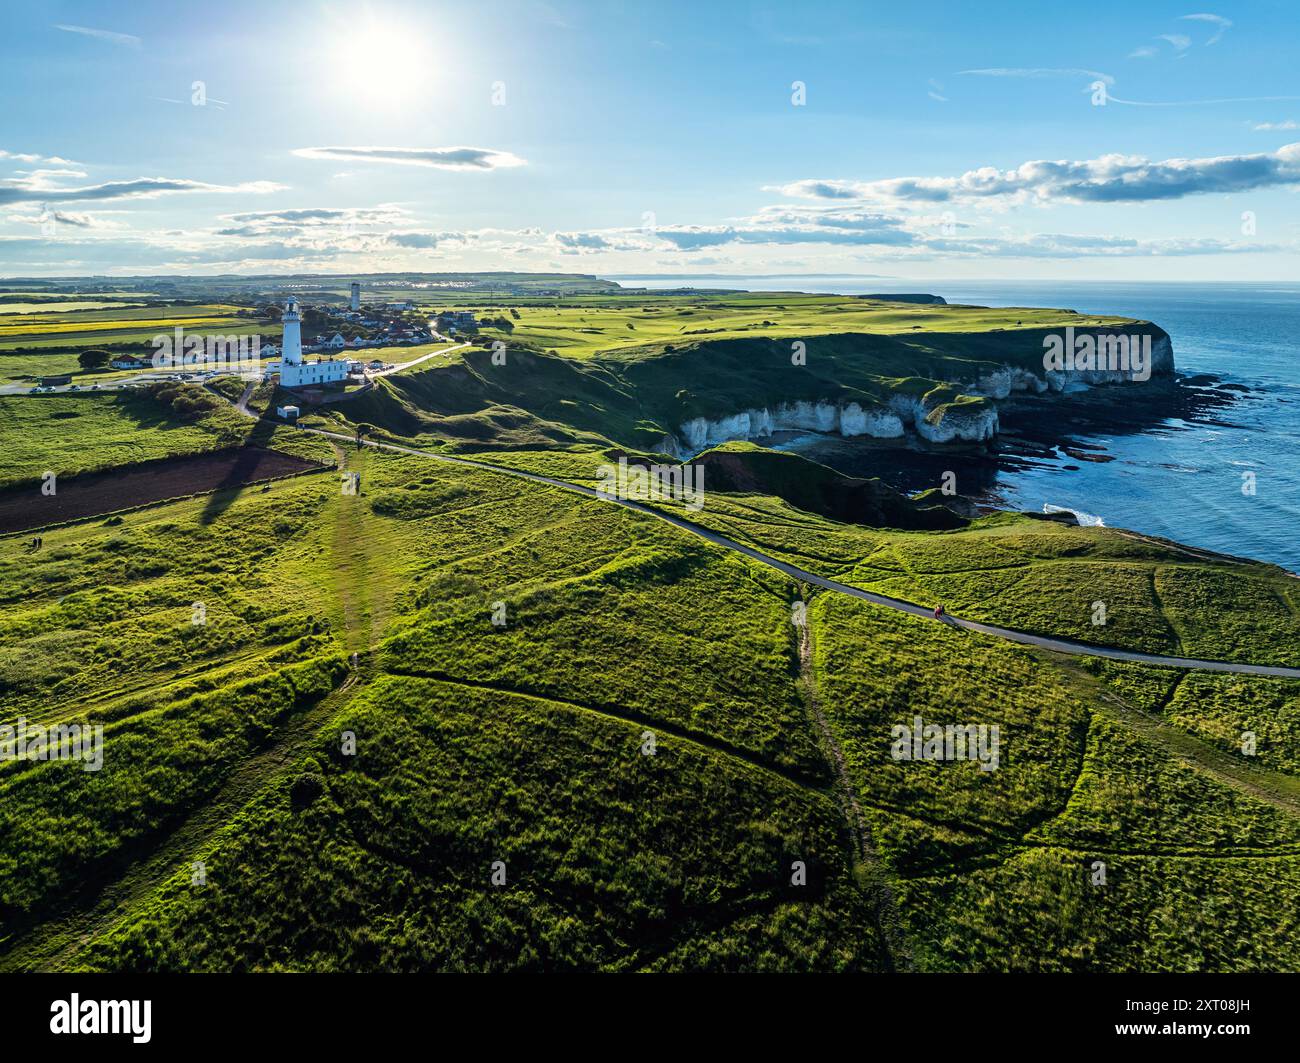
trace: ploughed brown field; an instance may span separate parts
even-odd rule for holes
[[[222,490],[303,472],[324,470],[325,466],[291,455],[259,448],[247,447],[155,461],[57,480],[55,495],[42,495],[40,480],[0,491],[0,534],[34,529],[179,497]]]

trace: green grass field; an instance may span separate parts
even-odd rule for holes
[[[6,396],[1,485],[240,445],[273,446],[362,477],[358,494],[335,469],[85,519],[32,535],[0,536],[0,724],[103,724],[103,769],[58,761],[0,760],[0,969],[188,971],[1228,971],[1297,969],[1300,884],[1300,683],[1063,658],[819,591],[648,516],[499,473],[365,448],[236,414],[237,380],[205,390],[172,386],[137,395]],[[1020,330],[1025,352],[1060,311],[987,311],[790,296],[513,297],[478,301],[520,311],[512,338],[558,357],[511,348],[504,377],[483,348],[437,357],[307,421],[350,434],[361,423],[379,435],[591,485],[597,466],[690,409],[755,398],[769,380],[753,361],[800,333],[828,337],[821,373],[865,394],[912,358],[928,371],[992,348],[988,329]],[[870,522],[849,523],[817,511],[835,479],[800,459],[732,446],[732,490],[713,489],[692,521],[826,577],[1010,627],[1153,652],[1300,665],[1300,592],[1281,569],[1202,555],[1114,528],[1080,528],[1014,514],[955,519],[947,531],[897,527],[918,505],[875,492]],[[998,727],[1000,763],[898,760],[890,729],[919,715],[928,723]],[[683,399],[681,372],[706,365]]]
[[[598,354],[634,358],[653,345],[690,343],[705,337],[716,340],[761,337],[796,339],[841,333],[903,335],[915,332],[968,333],[1022,329],[1043,329],[1072,324],[1078,327],[1120,324],[1126,319],[1031,308],[991,309],[956,306],[876,302],[853,298],[795,293],[729,293],[725,295],[656,295],[609,297],[574,297],[551,306],[518,306],[513,332],[492,334],[571,357],[588,358]],[[479,316],[500,316],[478,309]]]

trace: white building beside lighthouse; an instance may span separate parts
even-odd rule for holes
[[[302,356],[301,331],[301,316],[296,298],[290,296],[282,316],[283,333],[282,342],[282,355],[278,365],[281,387],[291,388],[326,385],[345,382],[348,376],[348,364],[346,360],[323,359],[313,362],[304,362]],[[276,369],[274,363],[269,369]]]

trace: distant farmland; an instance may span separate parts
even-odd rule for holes
[[[71,310],[13,314],[0,312],[0,381],[19,381],[42,375],[79,371],[77,356],[88,348],[147,351],[155,335],[172,333],[178,327],[195,334],[258,334],[266,341],[279,341],[280,325],[236,314],[240,308],[220,303],[185,306],[121,307],[114,309]]]

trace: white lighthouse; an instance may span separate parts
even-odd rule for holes
[[[296,298],[290,297],[282,316],[283,331],[281,363],[285,366],[296,366],[302,363],[301,332],[301,318]]]
[[[360,310],[360,283],[355,281],[351,283],[350,307],[351,311],[356,312]]]
[[[280,377],[280,385],[285,388],[344,385],[348,376],[348,364],[346,360],[320,359],[314,362],[304,362],[302,356],[301,329],[301,318],[297,300],[291,296],[287,302],[282,317],[283,330],[281,358],[277,366]]]

